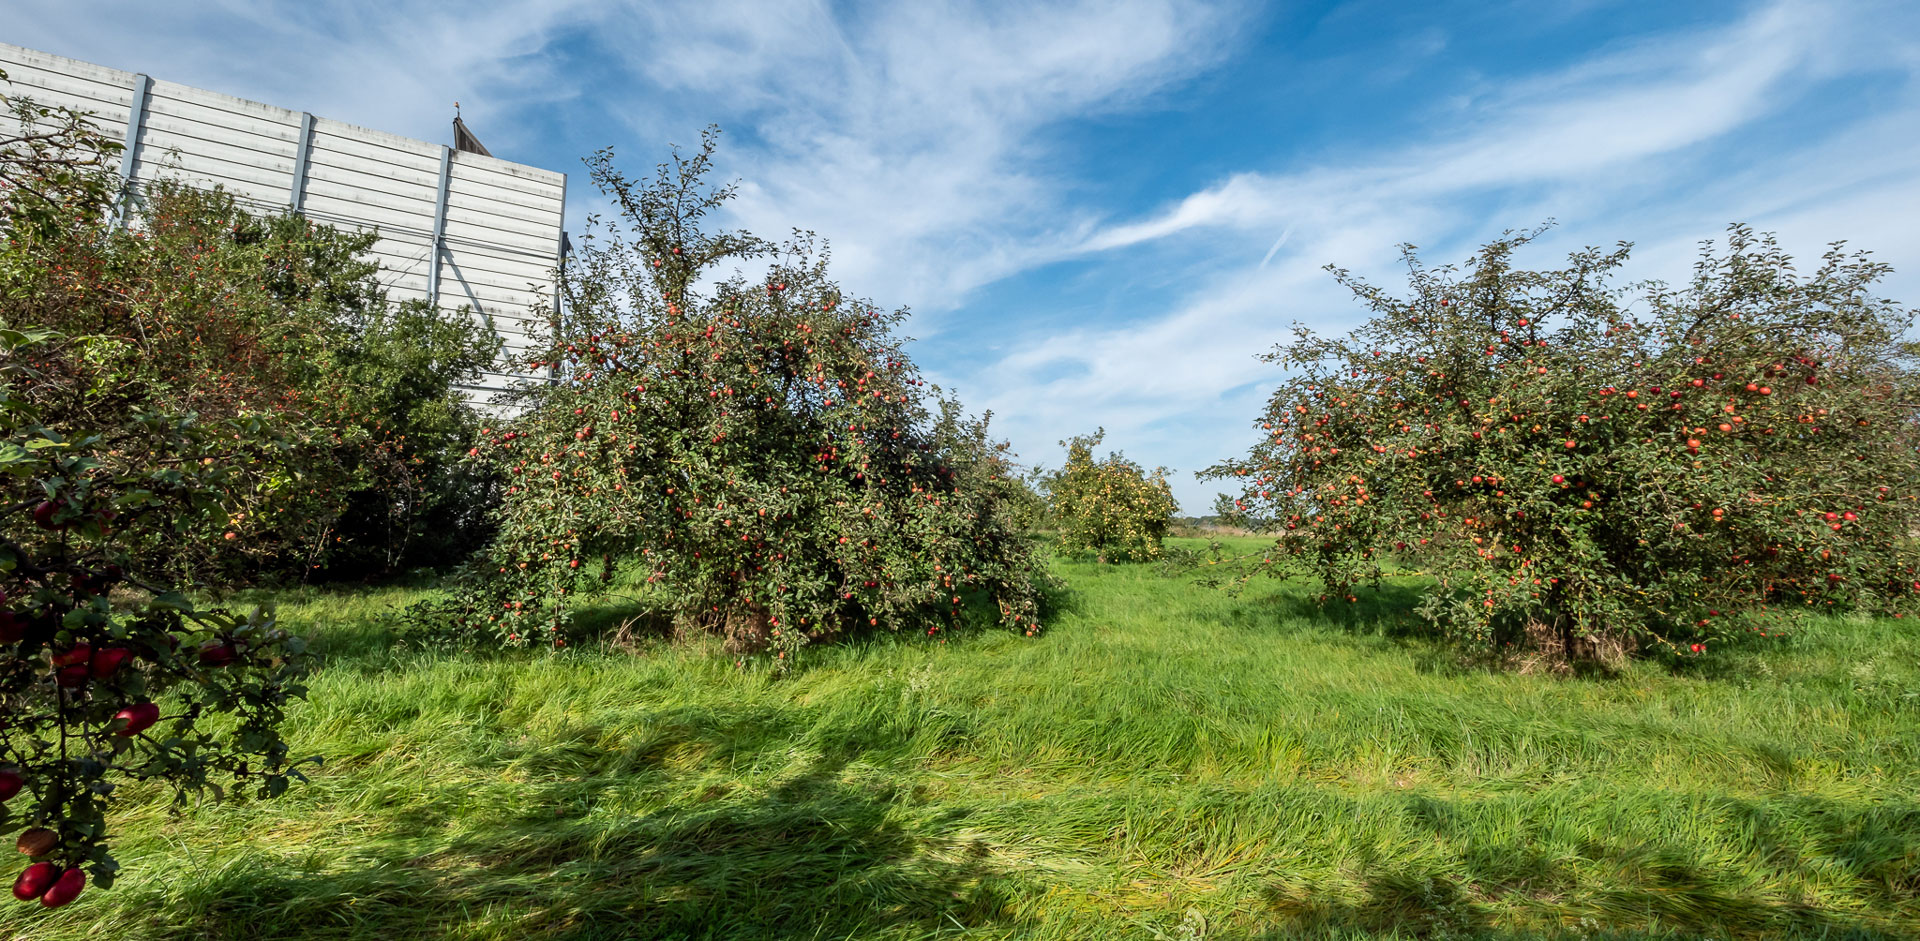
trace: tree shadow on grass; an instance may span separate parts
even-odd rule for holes
[[[1325,937],[1356,931],[1405,938],[1615,938],[1619,939],[1808,938],[1885,941],[1912,936],[1920,915],[1920,806],[1794,796],[1756,800],[1719,798],[1706,809],[1724,814],[1748,839],[1741,851],[1715,853],[1680,833],[1657,842],[1637,843],[1594,837],[1568,853],[1525,838],[1489,841],[1477,827],[1472,802],[1410,797],[1403,818],[1418,823],[1440,844],[1457,848],[1450,866],[1362,858],[1352,883],[1328,892],[1297,883],[1270,885],[1261,893],[1276,920],[1259,938]],[[1798,878],[1845,889],[1862,912],[1837,910],[1789,885]],[[1756,883],[1776,887],[1756,892]]]
[[[195,890],[188,904],[173,902],[150,938],[333,938],[500,937],[554,939],[918,937],[940,929],[1006,926],[1011,883],[975,845],[948,836],[959,822],[955,814],[916,819],[894,789],[845,783],[841,758],[827,759],[759,794],[711,786],[660,810],[624,813],[617,778],[529,786],[520,809],[488,828],[452,833],[428,849],[404,839],[373,842],[350,871],[294,872],[262,868],[226,869]]]
[[[610,594],[596,597],[594,603],[581,605],[573,610],[569,634],[578,642],[598,643],[613,646],[629,646],[641,642],[670,640],[676,635],[672,617],[634,598]]]
[[[1582,660],[1552,660],[1524,652],[1517,646],[1504,653],[1472,649],[1453,642],[1414,610],[1431,586],[1390,583],[1355,588],[1352,602],[1332,597],[1323,603],[1315,593],[1300,588],[1272,595],[1256,606],[1235,612],[1235,618],[1250,627],[1270,630],[1294,620],[1331,626],[1355,638],[1379,638],[1410,652],[1421,672],[1445,675],[1480,673],[1548,672],[1569,678],[1605,681],[1618,678],[1624,665]],[[1653,648],[1630,656],[1630,660],[1662,663],[1670,674],[1717,681],[1751,679],[1751,657],[1778,653],[1784,645],[1778,640],[1743,634],[1714,641],[1712,654],[1704,657],[1676,657]]]
[[[720,637],[719,633],[702,631],[692,637],[676,627],[673,615],[632,597],[611,593],[585,597],[572,609],[573,622],[569,633],[576,643],[597,645],[634,652],[648,645]],[[989,592],[978,587],[956,590],[962,601],[959,619],[931,636],[920,630],[852,629],[812,643],[814,647],[825,649],[868,650],[907,644],[961,643],[981,635],[1017,633],[1019,629],[1000,623],[1000,613]],[[1038,587],[1038,620],[1044,625],[1064,615],[1082,609],[1079,597],[1067,585],[1041,583]],[[819,658],[802,655],[788,668],[806,671]]]
[[[1554,927],[1512,927],[1505,907],[1488,898],[1482,885],[1459,877],[1397,869],[1363,878],[1358,902],[1270,893],[1266,899],[1284,923],[1254,936],[1260,939],[1326,938],[1359,931],[1379,937],[1470,939],[1517,941],[1524,939],[1617,939],[1621,941],[1720,939],[1822,939],[1826,941],[1896,941],[1910,937],[1911,925],[1894,926],[1789,903],[1775,902],[1704,888],[1711,878],[1685,864],[1658,865],[1659,883],[1595,894],[1582,914],[1554,913],[1538,921]]]
[[[1470,657],[1415,611],[1428,588],[1388,581],[1378,586],[1359,586],[1352,592],[1353,601],[1330,597],[1322,603],[1317,593],[1298,587],[1268,596],[1233,613],[1232,620],[1250,629],[1266,632],[1297,631],[1300,622],[1331,628],[1358,642],[1395,647],[1409,654],[1420,672],[1450,676],[1505,668],[1496,657]]]
[[[1414,610],[1424,595],[1424,588],[1394,583],[1385,583],[1377,587],[1365,586],[1354,589],[1353,602],[1332,597],[1322,604],[1317,595],[1300,588],[1271,596],[1262,607],[1275,619],[1300,619],[1333,625],[1348,633],[1364,636],[1377,636],[1397,640],[1429,641],[1439,636]]]

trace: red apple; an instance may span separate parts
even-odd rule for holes
[[[115,733],[124,737],[131,737],[151,727],[159,718],[159,707],[152,702],[138,704],[121,710],[114,716],[114,720],[125,720],[125,727]]]
[[[92,655],[89,665],[92,676],[96,678],[108,678],[115,674],[132,653],[126,648],[113,647],[96,650]]]
[[[77,664],[87,664],[91,658],[93,653],[91,645],[84,644],[77,644],[65,651],[53,655],[51,659],[53,667],[64,667]]]
[[[45,894],[59,876],[59,868],[53,862],[39,862],[31,865],[17,878],[13,888],[13,894],[19,901],[31,901]]]
[[[234,647],[229,643],[217,640],[210,640],[200,644],[198,657],[201,663],[212,666],[224,666],[232,662],[235,657]]]
[[[37,505],[32,512],[32,517],[35,524],[41,528],[49,530],[53,530],[59,528],[53,519],[65,501],[46,501]]]
[[[6,801],[17,795],[24,785],[24,778],[17,769],[0,769],[0,802]]]
[[[81,869],[76,867],[66,870],[40,898],[40,903],[46,908],[58,908],[73,901],[84,889],[86,881],[85,872]]]

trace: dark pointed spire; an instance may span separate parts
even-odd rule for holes
[[[455,101],[456,115],[453,122],[455,142],[454,147],[456,151],[472,153],[492,157],[491,153],[464,124],[459,112],[459,103]]]

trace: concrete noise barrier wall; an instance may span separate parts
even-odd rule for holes
[[[530,339],[559,314],[554,281],[562,247],[567,176],[560,173],[376,131],[300,112],[0,43],[0,67],[10,80],[0,88],[8,96],[89,113],[102,131],[127,143],[120,171],[134,194],[157,179],[173,178],[198,187],[220,186],[245,204],[262,211],[293,209],[318,222],[360,230],[377,229],[379,238],[372,251],[391,300],[422,299],[448,310],[464,308],[493,327],[504,341],[504,362],[465,391],[481,403],[516,384],[539,378],[515,372],[509,364],[525,361]]]

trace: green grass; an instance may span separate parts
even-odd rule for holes
[[[446,654],[393,650],[379,617],[422,591],[284,594],[282,616],[316,635],[324,660],[287,730],[298,752],[326,757],[314,780],[278,800],[169,815],[158,799],[119,820],[123,882],[53,915],[13,904],[0,908],[0,929],[21,938],[1444,938],[1920,937],[1920,644],[1903,622],[1826,620],[1783,640],[1720,651],[1684,671],[1646,663],[1610,679],[1568,679],[1473,669],[1400,625],[1405,587],[1329,614],[1280,585],[1229,598],[1146,568],[1061,564],[1072,594],[1041,639],[978,632],[938,644],[910,637],[813,652],[798,675],[776,680],[705,647],[648,642],[635,651]]]

